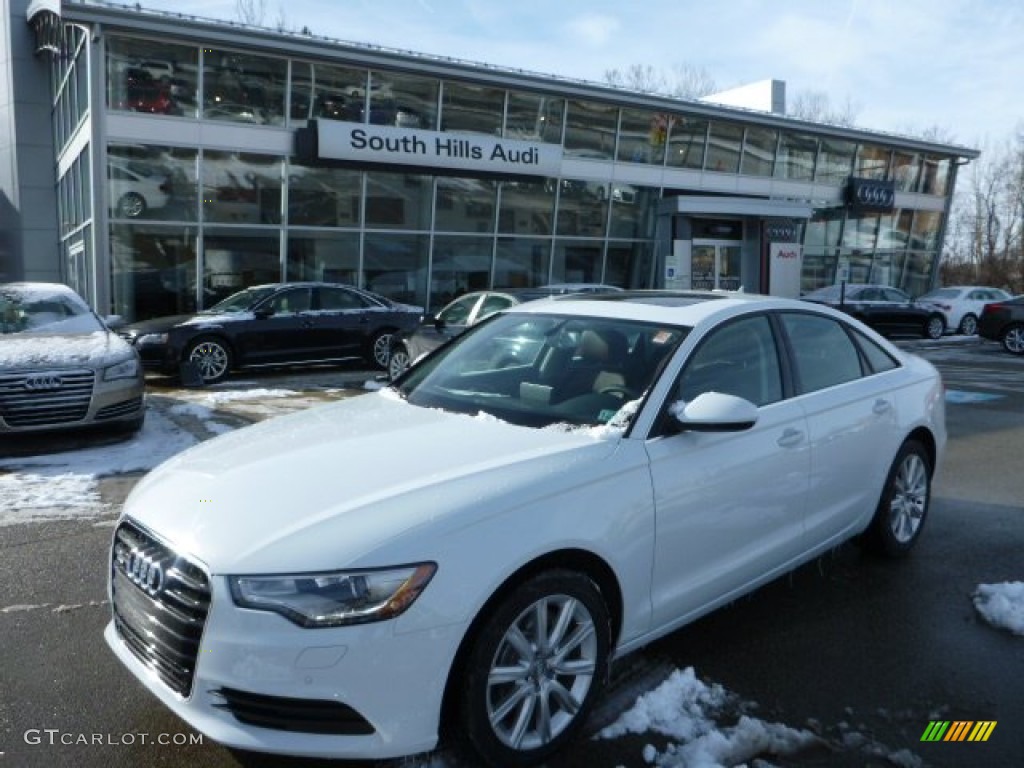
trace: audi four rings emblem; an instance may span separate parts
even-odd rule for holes
[[[846,193],[846,201],[851,207],[864,210],[873,210],[888,211],[893,209],[895,198],[895,187],[894,182],[881,180],[850,177]]]
[[[31,391],[43,391],[60,389],[63,383],[61,377],[56,375],[35,375],[27,378],[24,383],[24,389]]]
[[[164,574],[162,565],[159,561],[137,550],[131,550],[125,569],[127,577],[150,595],[155,597],[162,591],[164,584]]]
[[[859,187],[856,192],[857,199],[862,203],[869,205],[892,206],[894,198],[894,191],[881,187],[864,185]]]

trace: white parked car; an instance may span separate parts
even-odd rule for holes
[[[879,553],[902,556],[916,543],[928,513],[932,478],[946,446],[943,386],[935,369],[839,311],[791,300],[717,293],[621,292],[520,304],[477,325],[410,370],[387,389],[255,425],[196,446],[149,474],[128,497],[114,533],[109,567],[112,614],[105,638],[120,660],[169,708],[209,737],[237,748],[296,755],[378,759],[432,749],[444,720],[479,766],[536,765],[578,734],[607,678],[609,663],[856,536]],[[520,351],[515,365],[506,360],[511,345]]]
[[[148,164],[140,161],[112,155],[108,157],[108,174],[109,196],[113,217],[138,218],[153,210],[165,207],[171,199],[172,183],[169,176],[156,170]]]
[[[1012,297],[1011,294],[1001,289],[981,286],[949,286],[935,289],[917,298],[918,303],[927,303],[939,309],[945,316],[947,329],[965,335],[973,335],[977,333],[978,319],[981,315],[985,304],[1004,301]]]

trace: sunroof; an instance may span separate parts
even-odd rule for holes
[[[579,295],[575,295],[564,297],[571,300],[578,300],[634,303],[664,306],[686,306],[710,300],[728,298],[724,295],[705,292],[665,291],[652,290],[642,291],[628,291]]]

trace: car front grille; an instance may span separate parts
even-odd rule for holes
[[[0,375],[0,415],[9,426],[16,427],[36,427],[57,426],[81,421],[86,417],[92,396],[95,374],[90,370],[61,371],[24,372]]]
[[[218,688],[209,692],[222,700],[213,706],[229,711],[239,722],[257,727],[294,732],[339,735],[369,735],[375,732],[373,726],[355,710],[346,704],[331,700],[304,699],[270,696],[226,688]]]
[[[111,577],[113,616],[117,632],[127,646],[142,663],[155,672],[169,688],[185,698],[191,694],[202,634],[209,609],[211,593],[209,578],[199,566],[167,547],[136,525],[125,521],[116,529],[111,552]]]

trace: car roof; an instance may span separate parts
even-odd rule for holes
[[[526,303],[507,309],[506,313],[535,314],[555,313],[561,315],[600,317],[615,319],[629,319],[692,327],[712,317],[737,314],[752,307],[767,309],[794,309],[802,311],[829,312],[798,300],[737,292],[704,291],[633,290],[612,293],[573,295],[551,297],[551,301]]]
[[[291,288],[314,287],[339,287],[366,293],[367,291],[351,284],[317,281],[298,281],[294,282],[285,282],[267,283],[256,285],[248,286],[239,290],[239,292],[246,290],[252,290],[268,288],[275,289]]]

